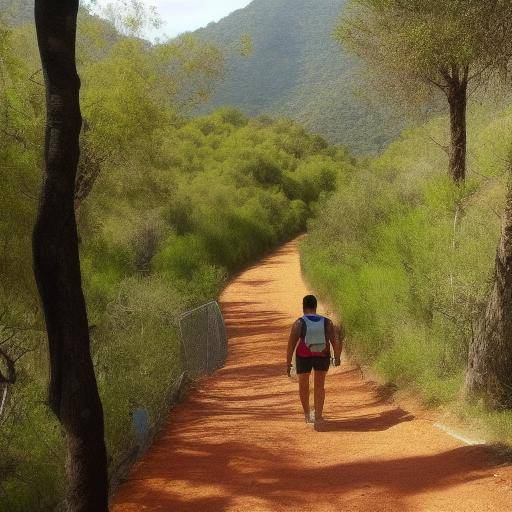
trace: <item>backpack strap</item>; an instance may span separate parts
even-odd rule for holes
[[[300,334],[299,338],[305,338],[307,330],[307,324],[305,320],[305,316],[303,316],[298,319],[301,325]]]

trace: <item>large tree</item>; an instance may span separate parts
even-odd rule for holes
[[[82,289],[74,204],[75,194],[75,181],[79,156],[79,138],[82,122],[79,100],[80,81],[76,70],[75,47],[78,0],[35,0],[35,17],[39,47],[46,88],[47,113],[44,154],[44,179],[37,220],[33,235],[34,271],[44,311],[49,344],[51,374],[49,390],[50,407],[59,419],[66,437],[68,454],[67,467],[68,479],[67,510],[74,512],[103,512],[108,510],[108,486],[106,453],[104,439],[103,413],[91,357],[87,312]]]
[[[387,86],[415,95],[422,88],[429,93],[440,91],[445,96],[449,106],[451,134],[449,172],[455,182],[461,183],[466,177],[466,116],[468,93],[484,85],[493,77],[506,72],[512,52],[512,2],[507,0],[351,0],[335,32],[336,38],[366,62],[373,73],[381,77]]]
[[[488,406],[497,409],[512,409],[512,184],[510,184],[502,224],[501,238],[496,254],[493,285],[484,313],[476,330],[470,347],[468,368],[466,378],[466,390],[470,398],[482,398]]]

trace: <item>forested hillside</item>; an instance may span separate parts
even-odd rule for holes
[[[323,139],[286,120],[250,119],[235,109],[224,109],[189,122],[182,116],[186,106],[197,103],[221,71],[223,59],[217,49],[190,37],[153,47],[140,40],[118,35],[109,25],[82,14],[79,24],[78,54],[84,121],[81,144],[81,158],[75,192],[75,207],[78,220],[83,281],[89,313],[94,362],[105,413],[107,444],[111,469],[117,465],[133,442],[131,415],[136,407],[147,407],[152,422],[165,413],[168,388],[181,372],[177,323],[180,312],[216,297],[227,276],[274,246],[304,230],[314,204],[325,193],[334,189],[338,173],[353,166],[347,152],[330,146]],[[44,115],[44,97],[33,24],[2,32],[0,68],[5,87],[0,93],[0,108],[5,122],[0,137],[0,349],[15,363],[16,378],[0,421],[0,510],[17,512],[54,510],[63,493],[65,451],[60,430],[46,403],[48,353],[43,320],[32,271],[31,239],[41,179]],[[5,372],[3,357],[0,372]]]
[[[379,100],[363,97],[357,60],[352,57],[335,42],[332,33],[346,0],[255,0],[248,6],[233,13],[218,23],[213,23],[194,33],[201,39],[213,42],[224,52],[226,59],[226,72],[209,103],[201,107],[200,112],[207,113],[220,106],[235,106],[250,116],[263,114],[288,117],[302,124],[308,129],[325,137],[330,143],[340,143],[359,153],[373,152],[382,148],[399,133],[400,123],[389,115],[389,107]],[[6,20],[18,23],[31,19],[33,6],[31,1],[0,0],[0,7]],[[242,56],[240,50],[241,40],[248,35],[251,40],[249,56]]]
[[[355,59],[347,54],[333,39],[333,30],[346,0],[254,0],[251,4],[220,21],[196,32],[203,39],[212,41],[224,49],[227,55],[226,76],[213,98],[209,108],[224,105],[233,105],[252,115],[264,113],[288,116],[333,142],[344,144],[360,153],[380,149],[398,133],[398,127],[379,107],[385,107],[381,101],[379,106],[362,99],[360,93],[363,88]],[[238,49],[240,38],[246,35],[252,39],[252,53],[248,58],[240,55]]]

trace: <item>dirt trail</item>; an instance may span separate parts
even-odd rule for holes
[[[355,511],[496,512],[510,510],[512,499],[512,468],[498,467],[488,448],[466,446],[386,399],[372,383],[362,381],[359,372],[345,365],[328,377],[325,414],[327,422],[321,432],[303,422],[295,384],[285,377],[285,348],[290,323],[299,316],[300,300],[307,290],[300,273],[297,242],[292,242],[241,275],[227,288],[221,299],[230,338],[229,358],[226,367],[202,382],[186,401],[173,411],[160,438],[120,489],[115,501],[114,512],[202,512]]]

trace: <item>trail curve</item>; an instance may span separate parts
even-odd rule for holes
[[[317,512],[383,512],[387,511],[434,512],[506,512],[512,502],[512,471],[510,467],[501,467],[490,450],[483,446],[467,446],[433,427],[431,422],[411,414],[389,399],[375,384],[361,379],[360,373],[346,363],[327,378],[326,425],[316,431],[303,421],[295,383],[285,377],[285,348],[290,325],[299,315],[302,296],[308,292],[301,275],[297,240],[284,246],[233,280],[220,299],[228,326],[229,352],[227,365],[214,375],[201,381],[184,402],[173,410],[158,440],[120,488],[114,501],[113,512],[269,512],[292,511]]]

